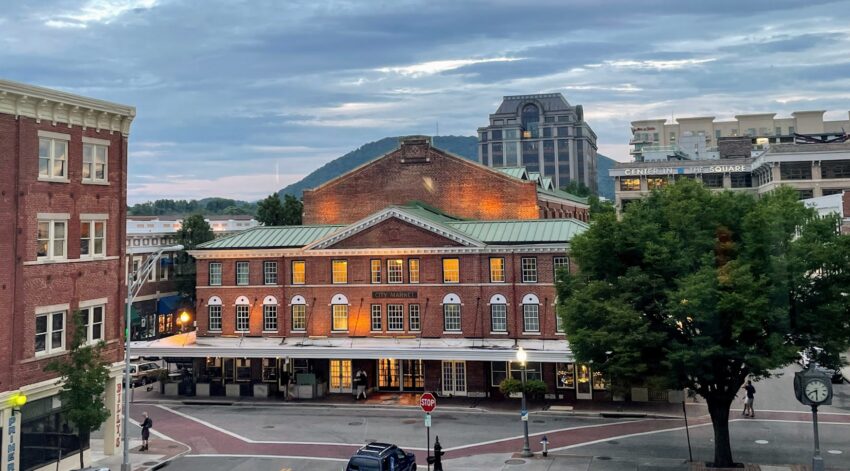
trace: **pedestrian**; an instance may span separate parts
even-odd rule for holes
[[[143,412],[144,421],[141,425],[142,429],[141,433],[142,439],[142,445],[139,451],[148,451],[148,442],[150,434],[150,428],[152,428],[152,421],[149,416],[147,412]]]
[[[282,380],[281,384],[283,385],[284,393],[284,399],[285,401],[289,399],[289,389],[291,377],[290,371],[286,370],[285,369],[282,375]]]
[[[368,399],[366,391],[368,383],[368,379],[366,373],[360,367],[355,374],[355,382],[357,389],[357,393],[356,400],[359,400],[362,394],[364,400]]]
[[[753,407],[754,399],[755,389],[752,385],[752,383],[749,379],[743,389],[746,391],[746,395],[744,409],[742,415],[747,417],[754,418],[754,411]]]

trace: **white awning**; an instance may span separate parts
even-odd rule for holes
[[[131,342],[131,353],[135,356],[150,356],[196,358],[214,357],[237,358],[278,358],[339,359],[377,359],[381,358],[436,360],[499,361],[514,361],[518,346],[525,348],[530,362],[573,362],[574,358],[566,340],[508,339],[429,338],[313,338],[297,336],[285,338],[253,337],[196,337],[194,333],[187,333],[150,341]]]

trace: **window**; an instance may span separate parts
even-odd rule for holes
[[[648,189],[650,190],[663,188],[667,183],[667,179],[664,177],[648,177],[646,180]]]
[[[640,183],[640,178],[626,178],[620,177],[620,191],[640,191],[641,186]]]
[[[67,170],[68,146],[68,141],[69,137],[61,138],[55,138],[39,137],[39,179],[49,179],[67,181],[68,177]]]
[[[490,270],[490,283],[501,283],[505,282],[505,258],[489,258]]]
[[[592,377],[592,386],[594,390],[603,390],[607,389],[607,382],[602,373],[600,372],[594,371]]]
[[[83,148],[83,158],[82,181],[85,182],[106,183],[107,179],[107,146],[98,144],[84,143]]]
[[[400,304],[388,304],[387,308],[388,330],[393,331],[400,331],[404,330],[404,306]]]
[[[408,282],[414,284],[419,282],[419,267],[420,269],[419,259],[408,259],[408,267],[409,277]]]
[[[457,332],[461,331],[461,319],[460,304],[444,304],[443,308],[444,314],[444,330],[448,332]]]
[[[812,166],[811,162],[780,162],[780,172],[782,180],[808,180],[812,179]]]
[[[82,308],[81,310],[83,315],[86,328],[86,344],[94,344],[100,341],[104,340],[104,333],[103,329],[104,319],[104,312],[105,306],[101,305]]]
[[[347,260],[332,260],[332,282],[335,284],[343,284],[347,283]]]
[[[212,304],[212,300],[208,306],[209,331],[222,331],[222,304]]]
[[[455,258],[448,259],[443,259],[443,283],[459,283],[459,259]]]
[[[276,285],[278,281],[278,277],[277,262],[271,261],[265,261],[263,265],[264,275],[264,285]]]
[[[570,389],[575,388],[575,363],[556,363],[556,387],[559,389]]]
[[[222,283],[222,263],[218,262],[209,262],[209,286],[220,286]]]
[[[105,232],[106,222],[101,220],[85,220],[81,222],[80,251],[81,258],[94,257],[103,257],[106,255],[105,246]]]
[[[712,174],[702,174],[702,180],[704,185],[709,188],[723,188],[723,175],[718,173],[714,173]]]
[[[748,172],[732,172],[731,175],[731,188],[747,188],[752,187],[752,174]]]
[[[55,220],[39,220],[37,230],[37,260],[46,260],[65,259],[67,252],[67,222]]]
[[[393,284],[403,283],[403,259],[388,259],[387,262],[387,271],[388,275],[387,279],[388,283],[395,283]]]
[[[541,363],[537,362],[527,362],[525,368],[518,362],[511,362],[509,365],[510,373],[511,377],[517,380],[521,380],[523,372],[524,370],[525,372],[526,381],[535,380],[542,380],[542,370]]]
[[[795,133],[795,127],[793,126],[789,126],[789,130],[788,134],[790,135],[794,135]]]
[[[376,284],[381,283],[381,260],[375,259],[370,260],[371,274],[371,283]]]
[[[556,306],[555,309],[556,329],[556,333],[562,334],[565,333],[565,329],[562,316],[558,313],[557,304],[557,297],[555,302]]]
[[[246,302],[245,304],[236,304],[236,330],[241,332],[245,332],[249,330],[249,306]]]
[[[821,166],[822,178],[826,179],[843,178],[850,178],[850,160],[837,160],[833,161],[821,161]]]
[[[499,386],[507,377],[507,362],[491,362],[491,386]]]
[[[292,331],[306,331],[306,304],[294,304],[291,306],[292,324]]]
[[[775,130],[774,134],[777,136],[780,136],[781,134],[781,127],[777,126],[776,125]]]
[[[380,304],[371,304],[371,331],[376,332],[382,331],[382,314],[381,310],[382,308]]]
[[[523,304],[523,318],[524,332],[540,332],[539,315],[539,304]]]
[[[420,308],[419,304],[411,304],[408,306],[409,316],[409,331],[417,331],[421,330],[420,312]]]
[[[525,258],[521,258],[522,283],[537,283],[537,267],[536,258],[530,257]]]
[[[278,327],[277,312],[277,304],[263,304],[263,331],[277,331]]]
[[[491,332],[507,332],[507,304],[499,304],[491,304]]]
[[[65,312],[57,312],[36,316],[35,341],[35,352],[36,356],[58,352],[65,350],[65,338],[64,334],[65,326]]]
[[[722,131],[720,129],[716,129],[715,132],[715,139],[720,139],[722,134]]]
[[[249,285],[249,263],[245,261],[236,262],[236,285]]]
[[[348,305],[344,304],[332,304],[333,318],[332,329],[335,331],[348,331]]]
[[[292,285],[300,285],[305,284],[306,278],[306,270],[305,261],[292,261]]]
[[[565,256],[555,256],[553,258],[554,278],[557,279],[557,275],[559,270],[564,269],[569,273],[569,258]]]

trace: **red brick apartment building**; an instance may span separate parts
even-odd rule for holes
[[[63,355],[70,346],[74,310],[82,310],[86,317],[89,342],[106,341],[108,361],[114,361],[107,391],[107,403],[113,413],[105,429],[105,453],[112,453],[119,440],[117,433],[120,407],[121,337],[124,290],[122,263],[125,252],[126,175],[128,135],[135,108],[0,79],[0,217],[5,223],[0,226],[0,365],[0,461],[4,470],[55,469],[60,433],[68,429],[57,394],[60,388],[53,375],[42,371],[49,361]],[[88,443],[78,444],[67,438],[61,442],[63,455],[74,461],[80,449],[88,451]],[[13,398],[24,395],[28,402],[21,408],[11,406]]]
[[[145,355],[194,358],[195,395],[265,396],[281,392],[283,377],[293,375],[297,383],[292,392],[303,398],[332,393],[351,393],[353,372],[361,368],[368,373],[370,389],[385,391],[432,391],[445,396],[501,397],[497,385],[508,376],[519,377],[521,370],[513,360],[520,345],[528,352],[527,378],[546,381],[549,398],[570,401],[607,397],[605,381],[586,365],[575,364],[556,314],[554,279],[558,268],[569,268],[569,244],[572,237],[586,230],[586,223],[574,218],[552,219],[547,204],[557,203],[556,212],[586,213],[586,206],[570,194],[543,188],[541,180],[530,180],[523,168],[512,174],[472,163],[431,147],[427,137],[404,138],[399,149],[305,194],[305,219],[314,224],[284,227],[259,227],[203,244],[191,253],[198,261],[198,326],[196,334],[138,343],[133,348]]]

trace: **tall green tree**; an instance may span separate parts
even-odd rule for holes
[[[214,239],[214,233],[202,214],[194,214],[184,219],[181,227],[177,234],[178,243],[185,248],[177,255],[176,283],[178,291],[182,294],[195,300],[196,275],[196,266],[193,258],[186,252],[203,243]]]
[[[586,197],[590,196],[594,194],[592,190],[582,182],[576,180],[572,180],[565,186],[561,188],[563,192],[564,191],[580,197]]]
[[[283,225],[284,217],[284,208],[277,193],[274,193],[258,203],[256,219],[264,226],[279,226]]]
[[[620,218],[606,211],[594,218],[588,231],[572,240],[572,256],[579,269],[578,274],[559,273],[557,284],[559,307],[576,360],[590,363],[625,387],[635,385],[691,389],[706,399],[714,430],[714,466],[733,466],[728,423],[730,406],[748,376],[756,380],[793,361],[799,350],[818,345],[834,357],[850,345],[850,295],[850,238],[837,232],[837,217],[818,217],[814,211],[801,205],[794,190],[782,188],[760,198],[741,193],[709,191],[697,182],[682,180],[629,205]]]
[[[110,414],[104,403],[104,394],[109,375],[108,362],[102,359],[102,354],[106,344],[102,341],[94,345],[86,345],[87,338],[86,315],[81,311],[75,311],[73,315],[73,333],[68,354],[61,358],[52,361],[45,367],[45,371],[58,373],[63,384],[59,396],[64,407],[63,414],[75,427],[79,444],[83,443],[89,439],[91,432],[97,430],[108,418]],[[80,468],[84,468],[84,453],[80,450]]]
[[[302,223],[303,204],[301,200],[287,193],[284,198],[283,209],[283,225],[301,225]]]

